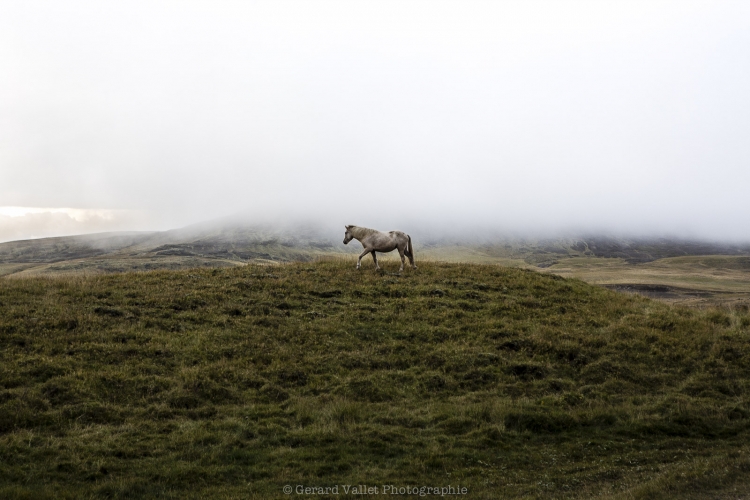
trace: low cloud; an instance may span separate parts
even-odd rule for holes
[[[92,210],[71,209],[64,211],[55,209],[48,211],[36,211],[14,216],[4,215],[0,209],[0,242],[48,237],[115,231],[140,230],[149,225],[143,214],[134,211]]]
[[[140,219],[91,211],[38,214],[0,221],[0,240],[122,229],[169,229],[243,214],[251,226],[270,221],[308,221],[341,229],[345,223],[425,234],[540,234],[601,233],[748,240],[750,236],[750,167],[750,29],[750,2],[543,2],[263,2],[121,2],[25,2],[4,4],[0,27],[0,201],[4,205],[126,209],[148,214]]]

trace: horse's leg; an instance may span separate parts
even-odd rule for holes
[[[371,250],[367,248],[365,248],[365,249],[359,256],[356,268],[359,269],[360,269],[361,265],[361,261],[362,257],[371,252]]]
[[[405,262],[405,258],[404,256],[405,252],[405,248],[397,247],[397,249],[400,255],[401,261],[401,266],[399,270],[399,272],[402,272],[404,268]]]
[[[376,255],[376,251],[374,250],[372,250],[372,256],[376,267],[376,271],[380,269]]]

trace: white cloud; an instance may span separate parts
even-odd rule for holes
[[[258,218],[282,214],[352,223],[375,218],[394,228],[407,219],[440,224],[442,220],[551,231],[570,227],[648,233],[674,232],[724,238],[749,238],[750,203],[745,191],[750,182],[750,31],[749,2],[648,1],[637,2],[293,2],[28,2],[5,5],[0,31],[0,204],[142,210],[163,225],[176,226],[239,212]]]
[[[100,210],[57,208],[21,207],[0,207],[0,242],[37,238],[112,231],[148,229],[150,225],[148,219],[145,214],[132,211],[116,210]]]

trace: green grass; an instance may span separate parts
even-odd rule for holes
[[[420,263],[420,269],[398,275],[374,272],[370,262],[359,271],[348,261],[58,278],[0,279],[0,498],[285,498],[282,485],[331,486],[338,484],[466,486],[471,498],[703,498],[711,492],[747,488],[750,475],[750,316],[745,309],[690,310],[618,293],[553,275],[496,266]]]

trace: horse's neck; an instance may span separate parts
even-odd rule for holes
[[[351,228],[350,231],[354,237],[356,239],[361,241],[364,238],[369,235],[378,232],[373,229],[354,226],[356,227]]]

